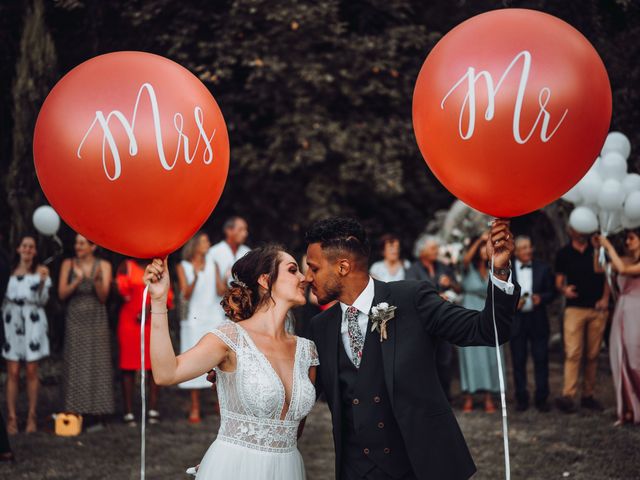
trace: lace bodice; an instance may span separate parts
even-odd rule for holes
[[[217,368],[217,386],[220,404],[221,422],[218,438],[237,444],[264,451],[277,452],[287,452],[296,448],[298,425],[310,412],[315,402],[315,389],[309,378],[309,367],[319,365],[317,350],[313,341],[298,337],[296,347],[291,395],[289,407],[285,408],[285,388],[281,380],[263,353],[258,349],[249,335],[239,324],[226,320],[222,325],[211,331],[226,343],[236,354],[237,366],[235,372],[225,372]],[[287,414],[281,419],[284,409]]]

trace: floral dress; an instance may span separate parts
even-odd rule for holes
[[[2,307],[2,314],[5,336],[5,342],[3,346],[3,356],[6,360],[15,361],[37,361],[49,355],[48,323],[44,308],[49,298],[49,293],[52,283],[48,276],[44,284],[40,289],[41,279],[37,272],[24,275],[11,275]]]

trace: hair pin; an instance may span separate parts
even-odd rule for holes
[[[247,284],[240,280],[239,280],[237,276],[234,276],[233,279],[233,283],[237,285],[237,286],[245,289],[249,289],[248,288]]]

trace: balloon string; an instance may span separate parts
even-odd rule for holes
[[[616,296],[615,289],[613,283],[613,271],[612,273],[611,265],[607,263],[606,258],[606,251],[604,246],[600,246],[599,251],[599,256],[598,261],[600,265],[603,269],[607,283],[609,286],[611,294],[615,302]],[[613,214],[607,212],[608,218],[606,225],[602,232],[601,232],[604,237],[607,237],[611,226]]]
[[[498,371],[500,391],[503,434],[504,451],[505,473],[506,480],[510,480],[511,477],[510,472],[509,447],[507,414],[506,401],[506,393],[502,360],[496,322],[495,305],[495,285],[492,280],[491,296],[492,298],[492,314],[495,340],[496,350],[496,355],[498,366]],[[492,254],[491,261],[491,276],[494,277],[494,257]]]
[[[145,379],[146,375],[145,364],[145,335],[146,313],[146,307],[149,285],[147,284],[143,293],[140,336],[141,356],[141,428],[141,445],[140,476],[141,480],[145,480],[145,462],[146,444],[145,440],[146,428],[146,396]]]

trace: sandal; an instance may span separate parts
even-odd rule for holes
[[[37,432],[37,419],[36,415],[29,415],[27,420],[26,429],[26,433],[33,433]]]
[[[8,435],[16,435],[18,432],[18,426],[17,417],[8,417],[7,422],[6,428]]]

